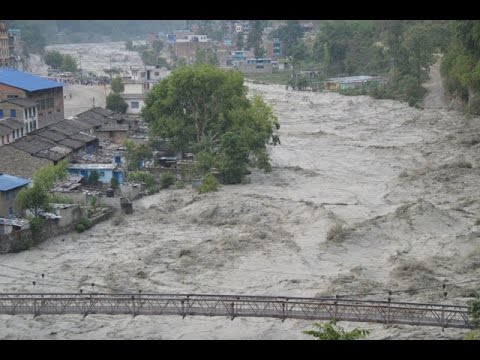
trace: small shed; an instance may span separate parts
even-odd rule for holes
[[[360,88],[373,81],[384,84],[387,80],[383,77],[377,76],[370,76],[363,75],[359,76],[343,77],[331,78],[324,81],[324,86],[325,90],[336,91],[345,90],[349,89]]]

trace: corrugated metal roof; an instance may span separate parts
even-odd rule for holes
[[[25,124],[13,118],[11,118],[1,119],[0,124],[1,124],[13,130],[19,129],[25,126]]]
[[[341,77],[327,79],[326,82],[349,83],[358,82],[363,82],[368,80],[379,79],[381,78],[379,77],[378,77],[362,75],[362,76]]]
[[[39,136],[56,142],[59,141],[60,141],[66,138],[66,135],[63,134],[56,131],[49,130],[47,129],[45,130],[41,129],[41,130],[35,133],[35,134]]]
[[[85,143],[87,143],[95,140],[98,139],[94,136],[80,132],[75,134],[69,135],[69,136],[71,139],[81,141]]]
[[[16,148],[27,152],[32,155],[36,154],[40,151],[49,149],[56,145],[56,143],[36,135],[29,134],[29,136],[24,137],[10,144]]]
[[[29,183],[30,182],[29,180],[18,177],[13,176],[6,174],[0,174],[0,191],[8,191],[25,185]]]
[[[83,169],[87,170],[100,169],[104,169],[111,170],[115,169],[115,166],[117,165],[107,163],[103,164],[97,164],[99,163],[93,164],[85,164],[81,163],[83,164],[69,164],[67,168],[70,169]]]
[[[55,88],[64,86],[64,84],[58,82],[45,79],[35,75],[11,69],[0,69],[0,83],[1,83],[18,88],[28,91],[35,91],[45,89]]]
[[[78,149],[83,147],[85,143],[84,142],[71,139],[64,139],[60,141],[57,142],[61,145],[74,149]]]

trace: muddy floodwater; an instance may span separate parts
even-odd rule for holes
[[[30,250],[16,254],[0,255],[0,278],[0,290],[6,292],[43,291],[47,292],[76,291],[92,282],[106,286],[102,290],[139,289],[151,292],[302,296],[348,294],[357,298],[386,300],[388,290],[396,291],[391,300],[461,304],[479,291],[480,259],[480,186],[480,121],[440,107],[417,109],[393,100],[377,100],[364,96],[348,97],[333,93],[316,93],[287,90],[282,86],[246,83],[252,93],[260,93],[272,105],[281,125],[281,145],[269,148],[273,167],[272,173],[253,171],[248,185],[221,186],[218,192],[199,195],[191,189],[169,189],[134,202],[134,215],[117,216],[83,233],[53,238]],[[14,316],[0,315],[0,339],[17,339],[307,339],[301,332],[310,328],[311,321],[252,318],[203,317],[145,316],[68,315],[62,316]],[[467,330],[393,325],[388,328],[380,324],[342,323],[345,328],[360,327],[372,330],[369,339],[461,339]],[[46,274],[45,279],[31,272],[16,270],[10,267]],[[445,299],[442,286],[445,281],[448,294]],[[32,279],[38,282],[33,290]]]

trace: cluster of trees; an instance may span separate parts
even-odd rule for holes
[[[207,64],[201,64],[175,69],[172,74],[161,82],[147,95],[142,115],[149,127],[151,135],[168,141],[171,149],[195,154],[199,168],[205,176],[216,169],[220,172],[222,182],[228,184],[243,182],[249,164],[268,171],[271,169],[266,146],[271,143],[275,145],[280,142],[277,132],[280,126],[271,108],[258,95],[251,100],[246,97],[246,90],[243,84],[243,75],[237,71],[226,71]]]
[[[144,64],[154,66],[163,66],[167,68],[171,68],[165,58],[161,56],[161,52],[164,47],[164,43],[158,39],[154,39],[151,44],[139,45],[133,45],[133,41],[129,40],[125,42],[126,49],[132,51],[137,51],[140,55]]]
[[[295,72],[301,69],[314,69],[319,71],[322,78],[337,76],[370,75],[385,75],[390,79],[386,87],[372,89],[370,94],[382,98],[390,98],[405,101],[412,105],[418,105],[426,92],[421,85],[428,77],[429,67],[436,61],[434,54],[445,50],[450,35],[449,21],[384,20],[350,20],[320,21],[313,41],[304,38],[302,27],[298,21],[292,20],[282,27],[270,33],[269,38],[279,38],[283,42],[286,56],[291,60]]]
[[[480,114],[480,22],[477,20],[464,20],[460,21],[452,21],[449,28],[450,32],[450,41],[446,52],[441,64],[441,73],[444,78],[446,90],[454,96],[461,99],[467,106],[467,112],[474,114]]]
[[[245,47],[245,48],[249,49],[253,49],[255,58],[264,58],[266,51],[262,44],[262,36],[263,30],[265,26],[265,22],[261,20],[255,20],[251,22],[251,27],[247,37],[247,41]]]
[[[218,59],[216,53],[210,50],[204,49],[197,49],[195,55],[195,64],[204,64],[219,65]]]
[[[47,51],[44,56],[44,62],[52,68],[56,70],[75,73],[79,70],[76,60],[72,56],[68,54],[62,54],[56,50]]]
[[[112,111],[123,113],[125,113],[128,108],[128,104],[124,101],[120,93],[124,91],[124,85],[121,76],[116,76],[111,83],[111,88],[112,92],[109,93],[106,98],[106,108]]]

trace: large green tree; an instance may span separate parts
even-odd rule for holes
[[[106,108],[112,111],[123,113],[125,113],[128,108],[128,104],[124,101],[120,94],[113,92],[111,92],[106,98]]]
[[[67,54],[65,54],[63,58],[62,66],[61,67],[62,71],[75,73],[76,72],[78,71],[78,66],[76,61],[71,55]]]
[[[56,50],[51,50],[53,51],[47,51],[44,56],[44,63],[48,65],[54,69],[58,69],[62,66],[63,60],[63,56],[60,52]]]
[[[47,165],[37,170],[33,175],[33,186],[21,190],[16,197],[16,201],[20,208],[30,210],[35,217],[39,216],[41,212],[49,210],[50,198],[49,191],[56,181],[59,180],[65,179],[67,175],[66,169],[67,165],[67,161],[62,161],[55,165]]]
[[[119,76],[117,76],[112,80],[111,85],[111,89],[114,93],[118,94],[124,91],[124,86],[122,78]]]
[[[237,50],[242,50],[244,47],[244,36],[243,32],[239,32],[237,35],[236,44]]]
[[[464,20],[460,21],[452,21],[451,28],[452,40],[442,62],[441,72],[445,80],[447,90],[452,94],[461,98],[468,104],[468,110],[475,114],[480,114],[480,21],[476,20]]]
[[[259,96],[249,100],[246,95],[246,90],[243,84],[243,75],[237,71],[226,71],[206,64],[178,68],[168,77],[159,83],[147,96],[142,112],[142,116],[148,124],[152,135],[167,140],[174,150],[194,153],[206,165],[203,171],[207,172],[211,167],[215,167],[221,171],[224,183],[237,183],[242,181],[248,163],[266,170],[270,169],[266,147],[268,143],[278,144],[279,140],[277,132],[279,124],[271,109]]]

